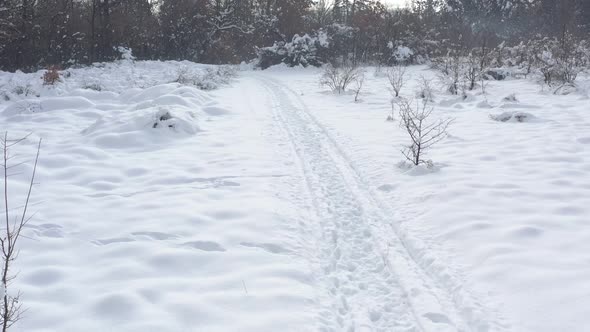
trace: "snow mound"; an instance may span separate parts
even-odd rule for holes
[[[201,115],[222,115],[227,113],[209,105],[213,103],[209,94],[194,87],[185,86],[175,83],[166,83],[143,89],[133,89],[118,96],[120,102],[126,101],[128,106],[112,110],[113,105],[109,105],[110,111],[84,130],[82,134],[89,138],[93,144],[106,148],[131,148],[143,146],[152,143],[161,143],[171,139],[183,138],[194,135],[200,131],[197,121]]]
[[[76,89],[71,92],[72,96],[84,97],[90,101],[108,101],[112,100],[117,99],[119,95],[117,93],[108,91],[100,91],[89,89]]]
[[[41,108],[39,100],[22,100],[12,103],[2,112],[2,116],[9,117],[21,114],[29,114],[41,112]]]
[[[196,134],[199,130],[197,123],[197,113],[181,106],[169,107],[160,106],[133,110],[126,110],[118,112],[113,112],[102,117],[89,127],[83,130],[82,134],[92,139],[95,144],[109,148],[115,148],[136,147],[145,145],[151,142],[158,142],[165,138],[184,137]]]
[[[97,106],[92,102],[84,97],[74,96],[72,97],[51,97],[47,98],[22,100],[15,102],[6,107],[6,109],[1,113],[5,116],[9,117],[21,114],[29,114],[55,111],[62,110],[85,110],[94,108]]]
[[[516,98],[516,94],[513,93],[503,98],[503,101],[508,102],[514,102],[514,103],[518,102],[518,99]]]
[[[203,112],[209,115],[210,116],[221,116],[230,113],[230,111],[225,108],[217,106],[212,105],[208,105],[203,108]]]
[[[53,111],[63,109],[86,109],[95,107],[95,104],[89,100],[83,97],[77,96],[70,97],[59,97],[43,99],[40,104],[42,112]]]
[[[492,120],[500,122],[533,122],[537,120],[535,116],[529,113],[517,111],[513,111],[511,112],[504,112],[500,114],[495,115],[491,114],[490,117]]]
[[[86,98],[77,96],[70,97],[57,97],[43,98],[38,100],[34,99],[24,100],[17,101],[11,104],[4,110],[2,114],[9,117],[20,114],[27,114],[47,112],[66,109],[83,110],[95,108],[95,104]]]
[[[447,165],[442,164],[434,163],[429,159],[425,164],[415,165],[411,163],[406,161],[402,161],[397,164],[397,166],[404,174],[412,176],[421,176],[430,174],[438,172],[443,167]]]
[[[181,85],[177,83],[172,83],[168,84],[164,84],[158,85],[142,90],[138,91],[135,95],[130,96],[126,96],[126,99],[131,102],[141,102],[147,100],[152,100],[162,96],[166,95],[179,88]]]
[[[575,84],[571,84],[567,83],[569,84],[565,84],[557,88],[554,92],[555,95],[567,95],[578,92],[578,88]]]

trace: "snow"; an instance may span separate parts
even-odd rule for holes
[[[279,198],[274,189],[287,176],[273,144],[265,139],[269,125],[252,116],[258,105],[255,93],[246,94],[248,89],[226,87],[220,95],[169,82],[164,74],[176,71],[177,63],[137,63],[133,71],[154,86],[142,88],[124,80],[132,70],[127,63],[91,69],[109,80],[97,80],[110,92],[74,89],[69,97],[68,86],[58,86],[54,89],[39,87],[45,97],[26,99],[30,103],[58,105],[39,112],[6,113],[12,102],[4,102],[0,108],[2,129],[17,137],[33,129],[34,135],[17,151],[24,159],[30,154],[36,137],[44,137],[34,209],[38,211],[27,230],[15,271],[21,271],[13,287],[23,292],[21,300],[28,311],[16,331],[190,331],[196,328],[209,331],[246,330],[267,331],[286,330],[296,331],[312,318],[306,305],[314,296],[307,271],[308,261],[299,257],[298,242],[292,239],[295,210],[288,200]],[[174,128],[164,125],[153,128],[163,109],[173,116]],[[22,194],[26,178],[25,174],[13,178],[14,195]],[[87,69],[72,70],[72,80],[86,74]],[[41,76],[29,75],[32,81]]]
[[[590,305],[589,232],[587,225],[590,183],[585,175],[589,168],[590,152],[588,148],[588,100],[585,92],[590,82],[587,77],[580,78],[580,92],[566,96],[558,96],[542,91],[536,83],[526,80],[512,80],[489,83],[486,96],[474,92],[465,100],[437,92],[434,105],[437,116],[456,118],[450,130],[450,137],[434,148],[428,156],[437,166],[436,172],[395,167],[402,160],[398,150],[407,139],[397,124],[385,121],[391,109],[385,78],[367,78],[362,103],[354,103],[351,96],[329,97],[313,86],[320,73],[301,70],[272,74],[299,94],[312,113],[338,143],[365,180],[392,209],[391,221],[425,250],[416,253],[432,273],[450,278],[446,283],[455,294],[474,301],[466,309],[481,306],[481,319],[498,324],[489,330],[534,331],[586,331],[590,325],[587,309]],[[518,115],[523,109],[534,121],[509,123],[492,121],[489,116],[503,113],[507,109],[515,109]],[[411,99],[417,90],[416,79],[423,75],[434,79],[435,74],[424,67],[410,67],[411,82],[401,93]],[[503,100],[515,92],[518,101]]]
[[[391,42],[388,42],[387,46],[391,51],[392,49],[392,57],[398,62],[405,62],[409,61],[414,54],[414,53],[411,49],[406,46],[400,45],[395,46],[393,42],[389,41]]]
[[[385,121],[392,108],[385,77],[366,75],[360,103],[350,94],[327,94],[318,85],[321,69],[276,67],[266,71],[243,71],[229,83],[220,77],[215,90],[204,91],[189,83],[178,83],[179,72],[215,80],[216,68],[187,62],[124,61],[73,70],[55,87],[42,86],[41,74],[0,73],[0,81],[5,97],[0,103],[0,129],[15,137],[34,132],[19,148],[17,162],[29,160],[40,136],[43,142],[32,210],[37,212],[26,229],[14,270],[19,272],[10,290],[22,292],[21,302],[28,310],[15,331],[468,331],[586,331],[590,325],[590,230],[587,226],[590,202],[590,141],[587,91],[590,77],[582,76],[577,91],[562,96],[545,92],[532,80],[490,81],[486,96],[475,90],[466,99],[434,91],[434,116],[455,118],[447,138],[427,153],[433,164],[409,168],[398,151],[408,140],[396,121]],[[408,68],[411,78],[400,94],[408,98],[415,97],[420,76],[435,78],[437,74],[421,65]],[[22,198],[32,166],[26,162],[11,179],[11,197]]]

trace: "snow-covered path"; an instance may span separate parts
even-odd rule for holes
[[[433,262],[423,259],[424,253],[407,243],[395,224],[394,215],[387,204],[381,202],[350,159],[322,124],[309,112],[307,107],[294,91],[280,82],[262,74],[256,76],[259,85],[266,86],[267,94],[273,98],[274,118],[287,135],[288,142],[295,152],[311,199],[311,208],[316,221],[321,227],[321,245],[319,249],[321,268],[318,278],[322,283],[316,287],[326,287],[329,298],[324,305],[329,305],[329,315],[323,315],[327,330],[336,331],[479,331],[498,330],[500,326],[493,326],[480,317],[479,307],[464,305],[468,301],[439,276],[429,274],[426,268]]]

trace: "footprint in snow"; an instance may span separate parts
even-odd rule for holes
[[[159,232],[139,231],[141,232],[135,232],[131,233],[131,235],[142,238],[145,238],[153,240],[164,240],[175,239],[179,237],[173,234],[170,234]]]
[[[115,238],[101,239],[95,240],[91,242],[97,245],[106,245],[119,243],[123,243],[134,242],[135,240],[131,238],[125,237],[118,237],[120,238]]]
[[[291,251],[280,246],[275,244],[267,243],[257,243],[243,242],[239,244],[246,247],[249,247],[260,248],[268,252],[275,254],[280,254],[287,253],[291,252]]]
[[[59,238],[63,238],[64,236],[63,228],[60,225],[47,223],[48,224],[34,225],[26,225],[27,228],[31,228],[34,229],[34,233],[39,237]]]
[[[395,186],[390,184],[386,184],[379,186],[377,189],[384,192],[390,192],[394,190],[395,188]]]
[[[449,319],[446,315],[438,313],[430,312],[423,315],[423,316],[435,323],[446,324],[452,325],[451,321]]]
[[[227,250],[219,244],[215,242],[209,241],[193,241],[191,242],[187,242],[183,244],[185,246],[200,250],[207,251],[225,252]]]

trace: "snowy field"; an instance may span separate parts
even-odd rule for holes
[[[38,138],[44,138],[31,210],[36,212],[20,242],[21,252],[13,270],[19,273],[10,290],[22,292],[21,301],[27,311],[14,331],[159,331],[451,331],[580,332],[590,330],[590,148],[590,77],[580,77],[579,92],[556,97],[530,79],[489,82],[486,96],[476,91],[464,99],[437,91],[434,97],[434,117],[454,117],[449,137],[434,147],[428,156],[436,167],[402,168],[400,147],[408,141],[397,121],[385,121],[391,110],[387,79],[367,69],[365,89],[356,103],[352,94],[334,95],[318,85],[321,70],[274,67],[266,71],[241,70],[235,78],[219,77],[217,68],[183,62],[124,62],[71,70],[56,87],[42,86],[41,74],[0,74],[0,131],[18,137],[34,133],[14,151],[19,162],[33,158]],[[23,199],[32,166],[27,162],[11,177],[9,197],[16,203]],[[413,99],[419,76],[433,77],[437,74],[423,66],[409,67],[410,81],[400,94]],[[528,113],[527,121],[495,121],[489,117],[515,111]]]

